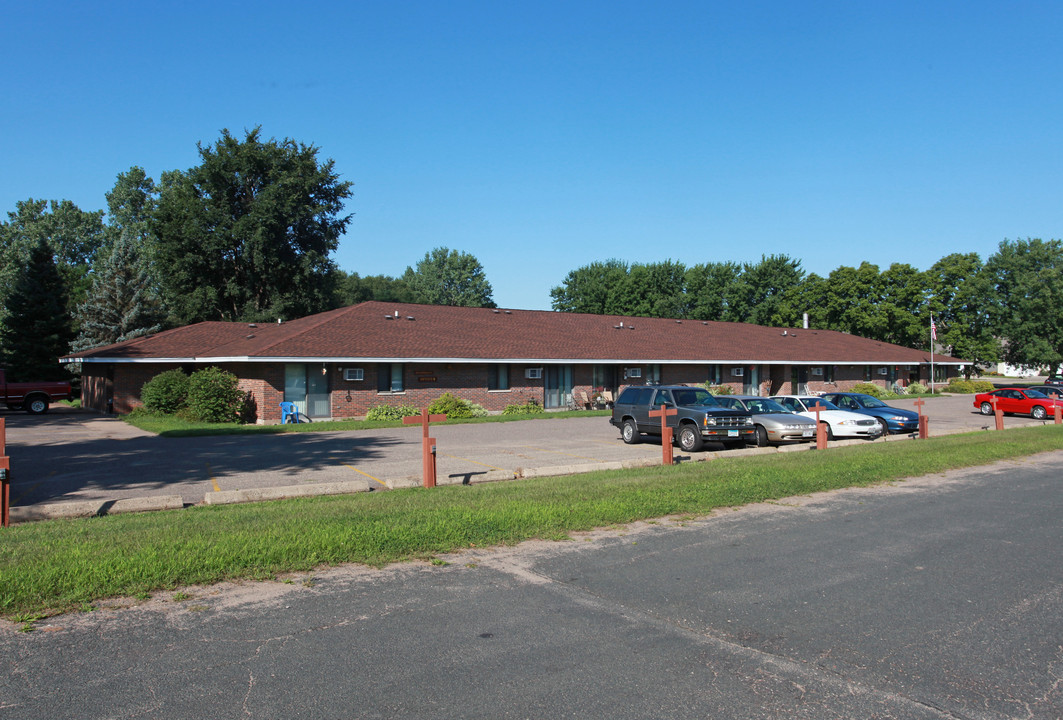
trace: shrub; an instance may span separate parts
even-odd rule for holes
[[[404,417],[419,415],[421,410],[409,405],[400,405],[396,406],[386,405],[380,405],[369,409],[366,416],[366,420],[400,420]]]
[[[470,407],[471,417],[485,417],[489,415],[488,410],[481,405],[474,403],[470,403]]]
[[[920,395],[928,393],[929,390],[927,386],[920,382],[913,382],[908,385],[908,393],[914,395]]]
[[[514,404],[507,405],[502,414],[505,415],[536,414],[544,412],[544,409],[536,400],[532,399],[521,405]]]
[[[874,383],[866,382],[856,384],[852,389],[851,392],[870,395],[877,398],[882,396],[884,393],[883,389]]]
[[[466,418],[473,417],[471,403],[456,396],[448,391],[438,398],[429,405],[428,410],[429,414],[446,414],[448,419],[457,418]]]
[[[706,382],[701,384],[701,387],[703,387],[713,395],[730,395],[734,394],[733,388],[729,385],[716,385]]]
[[[141,390],[141,399],[146,410],[160,414],[174,414],[186,405],[189,388],[189,377],[180,369],[174,369],[160,373],[144,384]]]
[[[233,374],[216,367],[209,367],[193,373],[189,379],[187,403],[189,415],[199,421],[216,423],[227,422],[234,423],[238,421],[245,397],[244,393],[239,389],[237,377]]]

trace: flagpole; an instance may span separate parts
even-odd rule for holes
[[[934,343],[936,336],[935,327],[931,311],[930,316],[930,334],[931,338],[930,343],[930,351],[931,355],[930,368],[930,392],[934,393]]]

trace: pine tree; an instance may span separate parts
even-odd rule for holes
[[[69,375],[58,363],[58,357],[67,354],[73,335],[71,318],[67,309],[68,295],[66,286],[59,274],[52,251],[46,239],[40,238],[32,248],[28,261],[16,279],[6,300],[6,317],[2,339],[3,360],[12,380],[56,380],[69,379]]]
[[[146,265],[140,254],[137,241],[124,227],[109,253],[97,268],[87,299],[78,309],[80,333],[71,350],[76,352],[131,339],[161,330],[164,314],[163,309],[154,291]]]

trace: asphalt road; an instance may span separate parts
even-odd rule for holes
[[[184,589],[191,598],[177,601],[167,592],[139,605],[51,618],[28,635],[0,623],[0,718],[616,718],[893,718],[971,720],[1063,717],[1063,498],[1063,453],[1055,453],[876,488],[834,492],[724,512],[699,521],[666,520],[548,542],[448,556],[451,565],[410,564],[377,571],[349,566],[278,582]]]
[[[137,430],[116,419],[57,407],[44,416],[30,416],[22,412],[0,411],[7,424],[7,445],[12,464],[12,504],[16,507],[84,500],[99,501],[178,494],[188,503],[201,503],[206,493],[218,490],[241,490],[365,479],[372,488],[421,476],[420,428],[414,427],[369,431],[224,436],[199,438],[161,438]],[[442,481],[474,482],[492,475],[512,476],[533,469],[624,461],[656,461],[661,455],[659,440],[626,446],[605,417],[432,427],[432,436],[437,439],[438,475]],[[929,399],[923,409],[930,418],[930,435],[974,431],[993,426],[993,419],[977,414],[970,395]],[[1006,418],[1006,428],[1042,422],[1017,416]],[[686,457],[703,458],[728,451],[711,444],[705,452]],[[914,400],[896,400],[894,405],[914,409]]]

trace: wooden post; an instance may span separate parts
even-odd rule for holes
[[[1063,423],[1063,407],[1061,407],[1057,401],[1056,405],[1054,407],[1054,423],[1059,424]]]
[[[5,527],[9,527],[10,497],[10,460],[6,453],[6,420],[0,417],[0,526]]]
[[[673,429],[667,425],[667,417],[678,414],[677,408],[669,408],[662,406],[657,410],[652,410],[647,414],[651,417],[661,417],[662,465],[671,466],[674,462],[672,445],[673,437]]]
[[[827,433],[825,429],[826,423],[820,421],[820,412],[827,409],[818,403],[810,409],[816,413],[816,445],[817,449],[826,449],[828,445]]]
[[[922,413],[922,408],[925,403],[925,401],[921,399],[914,401],[919,417],[919,426],[918,435],[919,439],[928,439],[928,417]]]
[[[995,423],[995,430],[1004,430],[1003,413],[998,407],[999,399],[997,396],[992,396],[990,401],[994,409]]]
[[[422,441],[422,459],[423,487],[428,488],[436,487],[436,473],[435,438],[429,437],[429,423],[446,421],[446,414],[430,415],[427,408],[422,408],[420,416],[409,416],[403,418],[403,424],[421,424],[423,428]]]

